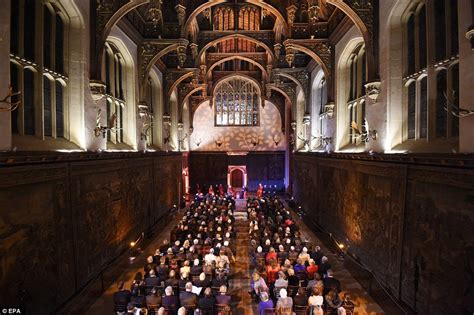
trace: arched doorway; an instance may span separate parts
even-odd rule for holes
[[[242,187],[247,187],[247,180],[248,182],[247,175],[246,166],[244,165],[229,165],[228,167],[227,180],[227,185],[232,187],[237,196],[240,196],[240,192],[242,191]]]
[[[231,173],[231,185],[232,187],[241,188],[243,185],[243,171],[240,169],[234,169]]]

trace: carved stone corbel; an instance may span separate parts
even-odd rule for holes
[[[96,80],[90,80],[89,84],[92,97],[95,103],[97,104],[97,102],[105,96],[106,92],[106,85],[104,82]]]
[[[377,102],[380,92],[381,86],[381,82],[379,81],[374,81],[365,84],[366,92],[366,97],[372,101],[375,102]]]
[[[196,59],[198,55],[199,51],[198,50],[198,44],[194,43],[192,43],[189,45],[192,53],[193,59]]]

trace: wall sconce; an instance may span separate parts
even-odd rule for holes
[[[102,126],[100,122],[101,116],[101,109],[97,110],[96,122],[96,126],[94,130],[94,133],[95,137],[99,137],[101,135],[105,138],[107,133],[110,132],[117,133],[122,128],[117,128],[116,126],[117,116],[114,112],[111,116],[108,122],[107,126]]]
[[[20,91],[16,92],[13,92],[13,88],[10,84],[8,93],[1,101],[0,99],[0,104],[5,104],[8,106],[4,107],[0,107],[0,112],[11,112],[16,110],[21,103],[21,100],[14,102],[11,99],[11,97],[20,95],[21,93]]]
[[[276,146],[278,146],[281,141],[281,137],[280,134],[274,134],[272,138],[275,145]]]
[[[453,103],[454,102],[450,102],[446,94],[446,92],[443,92],[446,101],[446,105],[444,106],[444,110],[449,113],[450,113],[454,116],[459,118],[466,117],[472,115],[474,115],[474,110],[469,110],[461,108]],[[453,100],[455,96],[453,90]]]
[[[202,141],[201,137],[200,139],[199,137],[198,139],[194,141],[195,145],[198,147],[199,147]]]
[[[256,138],[250,138],[246,140],[246,141],[249,147],[251,144],[254,148],[255,147],[259,144],[259,140],[258,137]]]
[[[377,140],[377,131],[375,130],[370,130],[369,127],[368,123],[366,119],[364,119],[364,124],[362,130],[359,130],[358,127],[357,123],[353,121],[351,124],[351,128],[353,129],[355,133],[354,137],[359,138],[361,138],[361,141],[367,143],[371,141],[372,140]]]
[[[215,139],[215,143],[217,147],[221,147],[224,141],[223,137],[222,136]]]

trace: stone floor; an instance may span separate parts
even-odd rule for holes
[[[92,284],[78,297],[74,299],[74,303],[66,307],[61,314],[113,314],[113,294],[116,290],[116,283],[121,280],[125,281],[127,286],[130,286],[136,272],[142,271],[148,253],[153,253],[165,238],[169,238],[169,232],[180,216],[175,217],[164,227],[156,231],[155,236],[143,249],[141,254],[135,260],[130,260],[127,254],[118,259],[114,267],[110,268],[105,275],[107,284],[105,290],[100,290],[101,285],[99,280]],[[245,200],[238,200],[236,204],[236,219],[235,226],[237,233],[237,240],[236,261],[232,269],[233,274],[230,283],[230,291],[234,298],[232,304],[233,314],[237,315],[244,314],[257,314],[257,305],[253,304],[248,293],[250,289],[250,258],[248,254],[248,245],[249,241],[248,230],[248,222],[246,218]],[[349,293],[356,306],[356,314],[368,314],[372,315],[385,314],[380,307],[345,268],[336,255],[331,253],[301,219],[297,218],[297,223],[300,227],[303,236],[309,238],[313,243],[320,244],[323,251],[331,261],[335,275],[340,281],[344,290],[342,294]]]

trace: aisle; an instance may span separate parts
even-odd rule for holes
[[[251,298],[248,292],[250,289],[250,273],[249,266],[250,260],[248,251],[249,247],[248,225],[246,207],[246,200],[236,199],[236,210],[234,211],[236,235],[236,261],[233,267],[233,275],[230,281],[230,288],[235,300],[232,306],[233,315],[250,314],[257,314],[257,306],[252,304]]]

